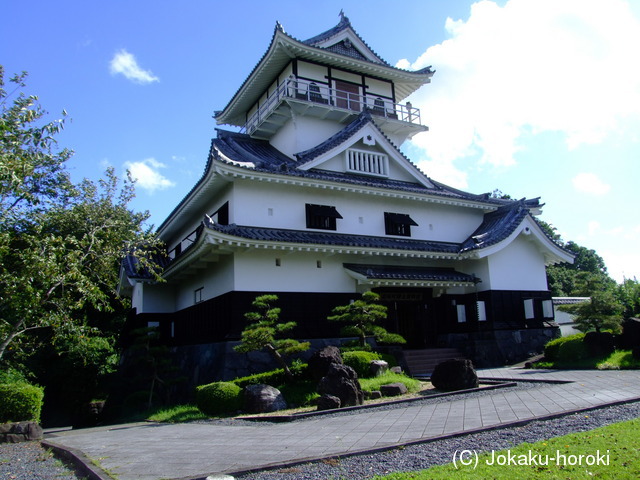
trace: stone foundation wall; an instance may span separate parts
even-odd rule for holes
[[[500,330],[481,332],[473,332],[457,334],[447,334],[439,337],[439,345],[443,347],[457,348],[463,352],[467,358],[471,359],[477,368],[488,368],[514,364],[524,361],[533,356],[543,352],[545,344],[551,340],[560,336],[560,330],[558,326],[540,328],[508,330]]]
[[[15,443],[42,440],[43,436],[43,431],[39,424],[32,422],[20,422],[14,423],[0,424],[0,443]]]

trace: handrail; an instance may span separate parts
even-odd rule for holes
[[[273,93],[267,97],[266,102],[250,117],[242,128],[240,132],[250,134],[254,132],[260,124],[280,103],[285,98],[298,100],[353,111],[361,111],[364,105],[372,114],[421,126],[420,109],[412,106],[410,102],[399,104],[378,96],[370,95],[365,96],[341,90],[331,88],[326,85],[316,83],[311,81],[293,78],[289,78],[279,85]]]

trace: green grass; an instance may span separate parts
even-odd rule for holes
[[[613,479],[620,480],[640,478],[640,463],[638,459],[640,452],[640,435],[636,434],[640,427],[640,418],[612,425],[585,432],[558,437],[532,444],[525,443],[511,449],[495,452],[495,458],[500,459],[499,455],[512,455],[504,458],[514,458],[515,462],[509,465],[488,465],[492,460],[491,452],[478,455],[476,467],[457,464],[458,468],[452,463],[417,472],[399,473],[375,478],[379,480],[426,480],[493,479],[497,480],[526,479],[555,479],[559,480],[596,479]],[[529,452],[536,458],[549,458],[548,465],[532,465],[529,459]],[[602,460],[608,460],[608,464],[590,465],[585,464],[591,459],[592,463],[599,451]],[[558,453],[566,458],[565,465],[560,465],[552,459],[558,458]],[[581,454],[583,465],[569,465],[572,458],[576,464]],[[514,465],[519,459],[528,461],[530,465]],[[475,464],[475,455],[469,456]],[[455,447],[451,454],[452,461],[454,455]],[[527,457],[517,457],[522,454]]]
[[[404,383],[410,393],[418,391],[421,387],[421,382],[402,374],[398,374],[388,371],[383,375],[376,377],[359,379],[361,386],[364,391],[372,391],[379,390],[382,385],[399,382]]]
[[[617,350],[608,356],[604,357],[577,359],[579,360],[567,360],[545,361],[537,362],[534,366],[537,368],[560,369],[593,369],[608,370],[631,369],[640,369],[640,360],[634,359],[630,350]]]
[[[204,414],[194,405],[178,405],[173,407],[160,409],[147,416],[146,420],[167,423],[174,423],[185,422],[210,418]]]

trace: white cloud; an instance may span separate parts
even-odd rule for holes
[[[163,163],[159,162],[152,158],[150,158],[136,162],[125,162],[124,166],[130,172],[132,177],[136,180],[136,185],[142,188],[152,195],[157,190],[163,190],[174,186],[176,183],[168,179],[158,172],[158,170],[167,167]]]
[[[593,220],[588,223],[588,232],[590,236],[592,236],[597,233],[600,229],[600,222],[596,221],[597,220]]]
[[[448,19],[445,26],[450,38],[442,43],[431,47],[413,63],[403,58],[397,65],[403,68],[419,69],[431,64],[436,71],[432,82],[411,97],[413,105],[421,108],[422,116],[431,131],[415,136],[413,143],[423,149],[432,161],[451,165],[454,160],[478,154],[484,164],[495,166],[508,166],[514,163],[514,155],[522,148],[523,136],[545,132],[561,132],[569,148],[599,142],[628,128],[627,120],[637,121],[640,110],[640,64],[635,60],[640,39],[640,21],[634,17],[629,5],[622,0],[510,0],[502,7],[485,0],[472,5],[468,21]]]
[[[572,179],[573,186],[576,190],[583,193],[598,195],[603,195],[609,192],[610,188],[610,185],[605,183],[596,175],[592,173],[580,173]]]
[[[154,75],[151,71],[142,69],[138,64],[136,58],[130,53],[123,49],[116,53],[110,63],[110,70],[112,75],[121,74],[133,82],[141,84],[147,84],[160,81],[159,78]]]

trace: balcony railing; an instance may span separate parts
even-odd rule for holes
[[[421,125],[420,110],[414,107],[408,102],[404,104],[397,104],[387,99],[372,95],[363,96],[355,93],[331,88],[325,85],[300,79],[290,78],[280,85],[267,99],[255,113],[251,115],[242,129],[243,133],[252,134],[258,127],[280,104],[283,99],[293,99],[318,105],[325,105],[329,108],[347,110],[353,112],[360,112],[365,107],[374,115],[417,125]]]

